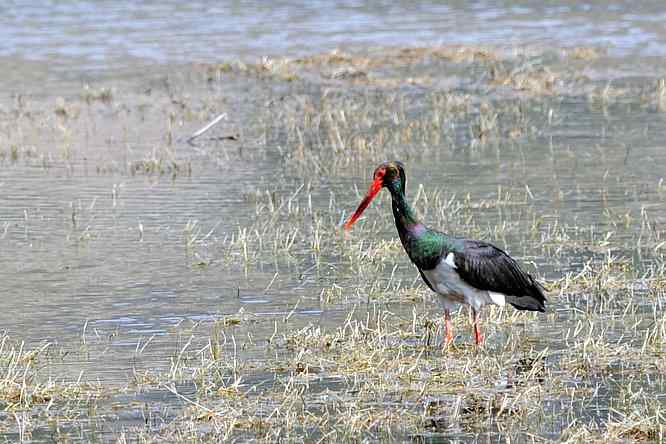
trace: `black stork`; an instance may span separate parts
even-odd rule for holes
[[[444,346],[450,344],[453,339],[450,312],[462,304],[471,306],[476,344],[482,344],[483,338],[479,330],[479,314],[482,307],[489,304],[503,306],[508,303],[517,309],[544,312],[546,300],[540,284],[503,250],[489,243],[449,235],[429,228],[420,222],[405,197],[406,178],[402,162],[396,161],[381,164],[375,169],[372,183],[364,199],[343,227],[349,230],[382,188],[387,188],[391,194],[394,219],[401,242],[411,261],[415,264],[428,287],[438,295],[438,299],[444,310],[445,330]]]

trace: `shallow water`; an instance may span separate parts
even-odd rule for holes
[[[104,77],[116,78],[121,75],[135,77],[138,72],[156,69],[155,65],[218,61],[239,58],[254,60],[262,56],[294,56],[341,48],[446,44],[536,45],[543,47],[582,46],[602,46],[615,56],[652,58],[651,63],[633,64],[634,73],[654,68],[655,57],[663,57],[666,46],[666,32],[661,24],[666,20],[666,14],[658,2],[619,2],[609,5],[605,2],[559,2],[547,5],[518,5],[508,1],[441,4],[437,2],[371,2],[367,3],[351,2],[306,2],[286,1],[272,2],[270,8],[261,2],[227,2],[201,1],[184,3],[171,1],[121,2],[79,0],[67,3],[12,1],[0,5],[0,67],[8,74],[0,86],[0,93],[52,94],[53,88],[41,89],[38,84],[64,80],[79,85]]]
[[[638,276],[659,266],[664,256],[654,250],[661,229],[666,218],[663,184],[666,163],[664,114],[640,94],[653,87],[666,45],[662,8],[621,4],[609,8],[603,3],[567,4],[543,9],[486,2],[475,6],[337,5],[322,16],[320,3],[307,7],[283,1],[270,10],[259,5],[146,2],[139,6],[117,3],[83,1],[34,7],[18,2],[0,6],[0,66],[17,66],[0,85],[0,151],[0,289],[3,299],[0,325],[11,335],[32,344],[52,342],[70,354],[50,371],[65,379],[76,380],[82,370],[89,379],[123,385],[135,370],[169,370],[170,360],[188,341],[175,332],[181,326],[216,320],[244,311],[260,319],[253,335],[270,337],[274,320],[289,319],[295,330],[311,321],[332,329],[347,317],[350,303],[322,304],[319,294],[336,283],[353,293],[352,265],[333,248],[317,255],[304,246],[274,258],[265,252],[247,265],[238,254],[225,264],[225,240],[266,215],[257,215],[257,201],[272,193],[276,204],[294,202],[332,221],[327,232],[354,208],[378,159],[369,157],[349,168],[318,172],[287,158],[294,141],[288,137],[288,109],[298,117],[304,96],[321,102],[327,88],[339,88],[351,102],[405,116],[403,120],[377,117],[366,129],[368,137],[387,128],[391,135],[438,112],[428,96],[435,88],[408,86],[387,89],[314,82],[285,82],[233,74],[208,82],[188,64],[275,55],[307,55],[341,47],[430,45],[444,42],[556,47],[598,45],[607,48],[608,60],[584,69],[594,73],[583,88],[564,95],[505,98],[498,90],[487,95],[506,123],[498,140],[476,144],[471,127],[480,118],[478,109],[450,122],[438,143],[389,142],[387,151],[407,163],[410,197],[420,188],[477,202],[497,200],[498,188],[513,195],[518,204],[475,209],[467,234],[490,239],[524,261],[538,265],[540,277],[550,280],[581,271],[588,260],[601,264],[609,254],[627,259]],[[524,231],[536,215],[549,224],[567,225],[574,240],[610,231],[608,250],[572,246],[566,254],[548,255]],[[558,321],[532,327],[538,346],[555,350],[566,346],[552,337],[575,325],[574,300],[554,306],[563,312]],[[389,240],[395,239],[385,195],[367,213],[365,225],[380,221],[363,235]],[[183,140],[221,110],[230,115],[213,133],[219,136],[240,135],[240,141],[203,139],[192,147]],[[419,282],[402,251],[395,251],[396,270],[388,267],[380,282]],[[610,78],[635,93],[597,105],[588,88],[604,88]],[[114,86],[112,103],[85,103],[82,83]],[[515,119],[502,104],[522,105],[526,137],[506,137]],[[486,97],[480,82],[444,79],[458,86],[450,90]],[[163,159],[164,174],[141,172],[141,161]],[[73,117],[64,118],[55,110],[58,96],[65,96]],[[600,420],[607,414],[609,393],[599,393],[603,407],[591,416]],[[152,402],[173,407],[174,398],[159,390]],[[122,426],[142,423],[142,415],[130,409]],[[623,75],[637,71],[636,59],[651,67],[639,77]],[[642,293],[637,303],[649,318],[650,302]],[[437,61],[412,69],[440,73]],[[543,429],[546,436],[557,437],[559,423]],[[447,215],[425,214],[429,223],[441,222]],[[510,224],[506,236],[492,230],[503,223]],[[412,307],[393,304],[393,310],[410,314]],[[545,24],[564,24],[544,35]],[[296,222],[279,220],[287,230]]]

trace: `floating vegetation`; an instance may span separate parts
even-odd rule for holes
[[[111,103],[114,97],[114,92],[112,88],[108,87],[94,88],[86,84],[83,89],[81,96],[84,101],[89,104],[95,102],[99,102],[107,104]]]

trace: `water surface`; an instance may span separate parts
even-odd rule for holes
[[[243,313],[258,318],[255,337],[270,337],[277,319],[295,330],[311,323],[334,329],[361,300],[355,298],[354,264],[332,242],[320,253],[309,244],[308,216],[323,218],[325,237],[339,236],[334,226],[355,207],[375,165],[386,156],[400,157],[408,167],[410,198],[422,186],[425,193],[476,203],[466,224],[446,214],[425,213],[425,219],[443,229],[491,240],[528,264],[537,265],[539,277],[551,281],[614,257],[623,259],[636,275],[648,275],[663,265],[664,184],[666,126],[655,97],[656,74],[663,66],[666,14],[659,5],[593,2],[525,7],[502,1],[449,6],[431,3],[315,3],[278,2],[269,8],[262,3],[218,2],[75,2],[11,3],[0,6],[0,65],[7,74],[0,84],[0,290],[3,300],[0,324],[7,333],[34,346],[48,341],[66,355],[50,372],[73,381],[81,374],[109,385],[126,383],[136,371],[167,371],[188,338],[178,329]],[[533,94],[491,84],[485,63],[428,60],[402,66],[411,77],[432,76],[433,84],[366,84],[303,76],[293,81],[235,72],[208,79],[196,63],[312,55],[340,48],[364,55],[365,48],[445,44],[499,45],[498,52],[530,47],[529,54],[500,64],[549,63],[548,70],[567,69],[572,61],[542,48],[594,46],[602,56],[581,69],[581,80],[564,79],[570,94]],[[345,168],[335,167],[335,140],[327,138],[325,123],[313,130],[304,124],[330,96],[350,113],[345,142],[361,136],[377,141],[381,158],[367,156]],[[553,301],[554,310],[562,315],[532,326],[532,340],[542,349],[561,350],[565,345],[554,338],[576,325],[580,300]],[[247,261],[230,240],[264,227],[267,241],[296,229],[296,248],[273,256],[266,251]],[[396,239],[385,195],[368,212],[364,234],[370,246]],[[422,130],[442,112],[432,99],[438,94],[470,94],[470,109],[435,130]],[[398,248],[378,282],[418,285],[418,275]],[[484,113],[482,102],[497,108],[499,130],[487,139],[475,136]],[[228,119],[191,147],[186,137],[222,111]],[[297,159],[298,126],[324,168]],[[262,226],[271,202],[305,209]],[[335,285],[344,288],[349,302],[323,303],[320,294]],[[138,398],[173,407],[178,402],[165,391]],[[86,84],[111,90],[112,100],[90,99]],[[614,395],[612,391],[599,394],[603,406],[592,418],[601,422]],[[648,321],[652,300],[640,291],[635,302]],[[543,240],[554,226],[564,227],[571,239]],[[409,318],[413,304],[387,304]],[[139,411],[128,411],[128,424],[142,423]],[[397,68],[392,66],[371,72],[370,81]],[[608,84],[619,95],[599,98]],[[482,206],[508,194],[507,204]],[[560,431],[557,424],[543,433],[553,439]],[[321,113],[327,125],[339,117]],[[596,233],[609,239],[602,249]],[[437,317],[436,305],[425,306]]]

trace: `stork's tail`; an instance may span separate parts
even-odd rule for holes
[[[531,289],[530,294],[521,296],[506,295],[506,302],[510,304],[515,308],[519,310],[524,310],[545,312],[545,305],[546,299],[543,293],[541,285],[535,282]]]

